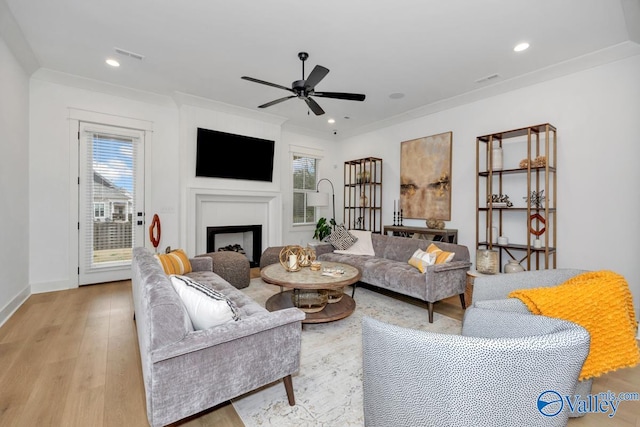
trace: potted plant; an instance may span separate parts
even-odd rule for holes
[[[330,234],[331,234],[333,226],[337,225],[333,217],[328,223],[325,217],[321,217],[318,221],[314,233],[313,238],[321,241]]]

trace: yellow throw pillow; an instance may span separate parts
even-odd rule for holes
[[[182,275],[193,271],[187,254],[181,249],[177,249],[165,254],[156,254],[155,257],[158,260],[166,274],[173,274]]]
[[[418,248],[411,257],[408,262],[412,266],[418,269],[423,275],[426,271],[428,265],[433,265],[436,259],[436,254],[428,253]]]
[[[448,262],[452,260],[455,254],[456,253],[444,251],[439,248],[434,244],[432,242],[427,249],[427,253],[434,254],[436,257],[435,264],[440,264]]]

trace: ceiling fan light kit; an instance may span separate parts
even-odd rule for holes
[[[329,69],[317,64],[305,80],[304,62],[310,57],[307,52],[301,52],[297,55],[302,62],[302,79],[294,81],[291,85],[291,88],[242,75],[242,79],[288,91],[293,94],[291,95],[274,100],[258,106],[258,108],[266,108],[296,97],[305,101],[310,110],[316,115],[321,115],[325,113],[318,103],[311,96],[355,101],[365,101],[365,95],[361,94],[338,92],[315,92],[315,86],[329,73]]]

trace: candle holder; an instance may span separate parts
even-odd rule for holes
[[[279,258],[280,263],[285,270],[289,272],[295,272],[301,270],[300,259],[303,256],[304,250],[301,246],[295,245],[286,246],[280,251]]]

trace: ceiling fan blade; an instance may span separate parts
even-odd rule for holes
[[[363,94],[346,93],[336,92],[315,92],[311,95],[315,96],[329,98],[357,101],[365,101],[365,95]]]
[[[245,76],[241,76],[242,79],[261,84],[266,85],[273,87],[283,89],[291,92],[295,92],[292,89],[284,86],[268,82],[250,77]]]
[[[257,107],[260,108],[266,108],[271,106],[282,102],[292,98],[296,97],[295,95],[291,95],[291,96],[284,97],[264,104]]]
[[[316,101],[309,97],[305,97],[304,99],[307,104],[312,111],[317,115],[322,115],[325,113],[323,109],[319,106]]]
[[[317,64],[308,77],[305,82],[305,86],[308,90],[312,90],[328,73],[329,71],[328,69]]]

